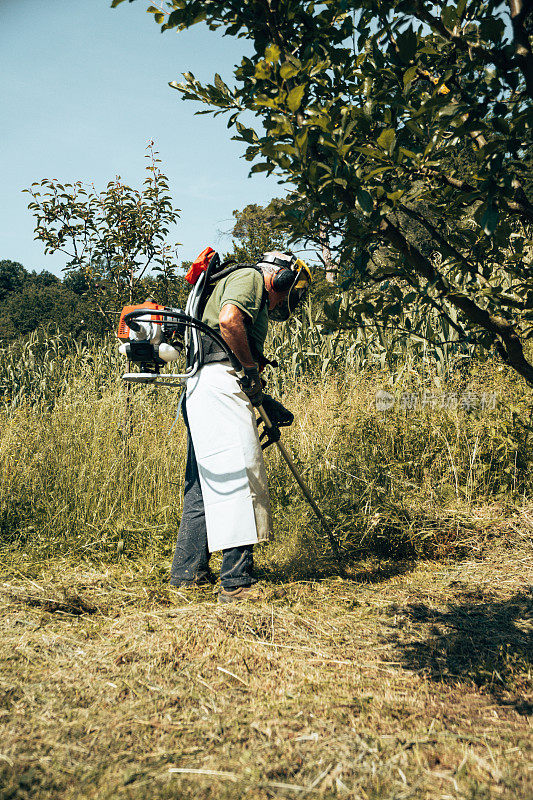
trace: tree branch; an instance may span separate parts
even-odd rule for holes
[[[429,295],[425,295],[420,294],[421,301],[428,304],[442,316],[454,330],[456,330],[459,335],[463,337],[466,341],[469,336],[462,326],[452,319],[445,309],[441,307],[435,299]],[[418,290],[416,283],[412,280],[411,276],[404,276],[404,278],[413,289]]]
[[[468,54],[473,53],[486,63],[491,63],[498,67],[505,74],[511,73],[515,70],[515,65],[512,60],[507,58],[501,50],[488,50],[484,47],[470,42],[457,35],[446,28],[442,20],[434,16],[428,11],[424,7],[421,0],[416,0],[416,8],[418,17],[441,36],[455,46],[458,50]],[[527,82],[527,76],[525,76],[529,94],[533,97],[533,85]]]
[[[518,66],[523,73],[530,98],[533,97],[533,56],[529,36],[526,27],[526,18],[532,14],[531,7],[528,9],[522,0],[508,0],[515,47],[515,55]]]
[[[380,231],[383,236],[396,250],[402,254],[413,269],[424,278],[435,285],[443,297],[464,314],[471,324],[479,326],[491,334],[498,351],[503,360],[517,371],[526,380],[529,385],[533,386],[533,366],[525,359],[521,341],[512,324],[508,321],[478,306],[473,300],[463,293],[450,287],[441,275],[427,258],[411,243],[404,236],[389,218],[383,216],[380,226]]]
[[[474,193],[477,191],[476,187],[466,181],[459,179],[433,168],[425,167],[418,167],[414,168],[409,168],[408,172],[413,176],[417,174],[424,176],[437,178],[440,182],[466,193]],[[524,195],[521,199],[512,201],[500,195],[499,199],[503,206],[509,211],[513,213],[522,215],[529,223],[533,223],[533,206]]]
[[[402,204],[399,208],[410,217],[421,224],[442,247],[445,251],[463,265],[469,273],[476,273],[475,267],[469,263],[465,256],[454,247],[428,219],[414,209]]]
[[[476,276],[481,283],[488,287],[492,287],[490,283],[477,268],[468,261],[465,256],[456,249],[427,218],[415,210],[404,205],[400,205],[401,210],[413,219],[421,224],[442,246],[443,250],[447,251],[454,258],[461,263],[469,273]],[[524,302],[517,299],[507,294],[501,293],[500,297],[506,301],[510,305],[522,311],[525,306]]]

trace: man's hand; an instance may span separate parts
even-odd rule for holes
[[[262,404],[263,398],[263,386],[257,366],[248,368],[244,368],[244,378],[240,380],[241,387],[250,400],[253,406],[257,407]]]

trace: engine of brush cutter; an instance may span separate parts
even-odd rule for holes
[[[141,373],[159,375],[160,367],[170,362],[176,361],[183,349],[184,325],[160,312],[180,312],[181,310],[158,305],[152,298],[148,298],[143,304],[125,306],[121,313],[117,334],[120,341],[119,352],[127,357],[129,361],[139,364]],[[125,316],[131,312],[145,309],[147,312],[126,323]]]

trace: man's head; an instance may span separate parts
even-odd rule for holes
[[[306,295],[311,281],[311,272],[305,263],[289,252],[272,251],[264,253],[257,265],[262,271],[269,302],[269,318],[276,321],[286,321],[292,314],[297,306]]]

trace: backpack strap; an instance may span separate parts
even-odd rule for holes
[[[204,281],[198,302],[197,318],[201,320],[202,316],[210,294],[210,285],[213,281],[213,276],[215,276],[220,267],[220,256],[215,252],[210,259],[205,275]]]
[[[268,293],[265,285],[263,280],[263,285],[262,294],[259,311],[260,312],[265,308],[268,298]]]

